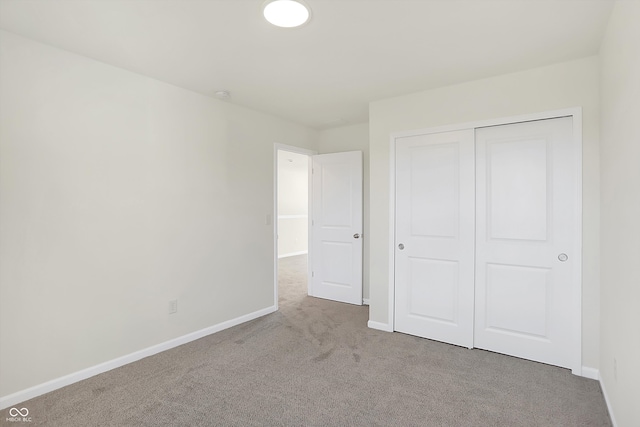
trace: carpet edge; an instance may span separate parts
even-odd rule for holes
[[[272,306],[225,321],[146,348],[99,364],[25,389],[0,398],[0,409],[5,409],[9,407],[83,380],[159,353],[238,325],[277,311],[276,306]]]

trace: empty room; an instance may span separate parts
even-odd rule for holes
[[[93,426],[593,426],[640,427],[640,132],[640,0],[0,0],[0,425]]]

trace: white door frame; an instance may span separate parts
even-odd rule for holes
[[[279,308],[278,297],[278,208],[278,151],[286,151],[311,156],[317,154],[317,151],[302,148],[278,143],[275,143],[273,154],[273,192],[274,196],[273,207],[273,215],[272,219],[273,229],[274,265],[274,306],[276,312]],[[308,212],[311,212],[311,165],[309,165],[308,172]],[[311,282],[310,271],[312,253],[310,249],[308,252],[308,262],[307,283],[309,288]],[[311,224],[308,220],[309,242],[311,242]]]
[[[384,329],[391,331],[395,331],[395,226],[396,194],[395,190],[396,180],[396,146],[395,142],[396,138],[477,128],[564,117],[572,117],[573,131],[573,138],[576,149],[577,192],[576,197],[577,205],[576,209],[577,217],[574,223],[574,233],[576,237],[572,253],[580,254],[579,261],[575,263],[572,273],[573,283],[572,297],[570,318],[573,319],[572,330],[573,342],[571,346],[572,350],[572,374],[582,376],[582,251],[582,117],[582,107],[564,109],[471,122],[398,132],[390,134],[390,168],[389,183],[390,202],[389,219],[389,237],[388,320],[388,328]]]

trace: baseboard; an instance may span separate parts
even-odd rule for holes
[[[599,380],[599,371],[598,369],[584,366],[582,366],[582,371],[581,376],[587,378],[597,380]]]
[[[308,254],[308,251],[306,250],[302,251],[292,252],[289,253],[281,254],[278,255],[278,259],[282,258],[295,256],[300,255]]]
[[[597,380],[600,384],[601,389],[606,403],[607,408],[613,427],[617,427],[617,424],[615,420],[610,402],[603,382],[602,378],[598,369],[584,366],[582,368],[582,375],[580,376],[587,378]]]
[[[365,305],[369,306],[370,304],[369,305],[369,300],[368,298],[364,298],[363,301],[363,305]]]
[[[603,381],[601,375],[598,376],[598,377],[601,388],[605,401],[611,422],[613,427],[617,427],[617,425],[609,398]]]
[[[383,331],[388,332],[393,332],[393,329],[391,325],[386,323],[377,322],[369,320],[367,324],[369,328]]]
[[[4,409],[17,404],[66,386],[125,365],[184,344],[257,318],[275,312],[277,307],[272,306],[202,329],[173,339],[85,369],[29,388],[0,398],[0,409]]]

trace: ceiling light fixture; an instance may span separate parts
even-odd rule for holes
[[[291,28],[300,26],[308,22],[311,16],[311,11],[303,2],[294,0],[269,0],[264,3],[263,10],[263,15],[268,22],[279,27]]]

